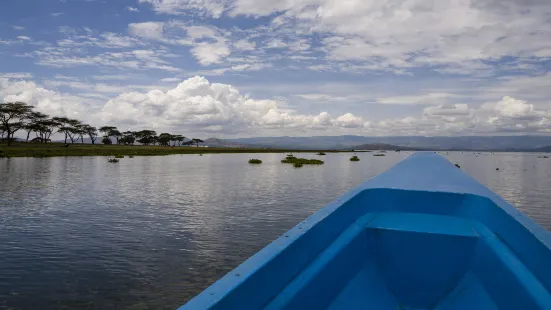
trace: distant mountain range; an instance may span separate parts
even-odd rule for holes
[[[416,150],[468,150],[491,151],[551,151],[551,136],[468,136],[448,137],[442,136],[436,137],[406,136],[370,137],[345,135],[343,136],[324,136],[302,137],[263,137],[228,139],[215,139],[218,146],[228,145],[230,147],[237,145],[241,147],[262,147],[296,149],[334,149],[338,150],[347,149],[384,149],[391,150],[400,149],[405,150],[409,149]]]

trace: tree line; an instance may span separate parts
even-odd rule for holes
[[[198,146],[205,141],[195,138],[186,140],[185,136],[166,133],[157,134],[154,130],[129,131],[121,132],[115,126],[105,126],[98,128],[82,122],[78,120],[65,117],[53,117],[33,110],[33,106],[27,104],[22,102],[9,102],[7,103],[0,103],[0,142],[6,141],[9,146],[15,139],[16,132],[24,132],[26,135],[26,142],[44,143],[51,142],[51,136],[56,133],[64,134],[66,145],[68,140],[72,143],[79,142],[84,143],[84,138],[88,137],[92,144],[96,144],[99,134],[102,133],[102,138],[101,142],[104,144],[113,144],[112,137],[119,145],[134,145],[136,142],[145,145],[177,146],[190,145],[194,145]],[[31,139],[33,132],[35,137]]]

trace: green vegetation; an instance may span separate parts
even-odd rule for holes
[[[129,155],[129,158],[134,158],[134,156],[133,155]]]
[[[354,156],[350,158],[350,161],[360,161],[360,159],[356,156]]]
[[[218,153],[222,154],[239,153],[285,153],[290,150],[286,150],[261,148],[232,148],[196,147],[182,147],[142,145],[120,145],[114,144],[110,145],[98,144],[83,144],[77,143],[73,144],[55,143],[40,144],[36,143],[14,142],[8,147],[6,143],[0,143],[0,158],[5,157],[36,157],[75,156],[113,156],[117,155],[130,156],[159,156],[177,154],[207,154]],[[304,150],[296,152],[310,153],[319,151]]]
[[[374,156],[387,156],[385,154],[379,153],[377,154],[372,155]]]
[[[293,167],[296,168],[298,168],[303,167],[303,163],[298,162],[294,162],[296,163],[293,163]]]
[[[298,164],[305,165],[317,165],[324,164],[324,162],[320,160],[314,159],[297,158],[293,156],[287,156],[286,159],[282,160],[281,163],[293,164],[294,165],[298,163]]]
[[[251,159],[247,162],[250,164],[261,164],[262,162],[262,160],[256,159]]]
[[[319,152],[319,153],[316,154],[318,155],[325,155],[327,154],[323,152]]]
[[[121,159],[125,157],[124,155],[115,155],[114,158]]]
[[[108,162],[111,163],[118,163],[119,161],[120,160],[115,158],[112,158],[108,159]]]

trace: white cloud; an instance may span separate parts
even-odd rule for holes
[[[225,10],[224,1],[220,0],[139,0],[139,3],[147,3],[151,4],[154,10],[159,13],[177,15],[181,15],[189,13],[190,10],[200,14],[210,16],[216,18],[220,17],[224,10]]]
[[[13,25],[12,28],[16,30],[24,30],[25,28],[26,27],[15,25]]]
[[[176,72],[181,70],[170,65],[167,61],[163,59],[166,55],[166,51],[160,49],[152,50],[135,50],[124,52],[111,52],[103,53],[92,56],[83,56],[71,54],[75,51],[68,48],[48,47],[28,55],[38,58],[38,65],[62,68],[89,65],[121,68],[139,70],[144,70],[153,69],[167,71]]]
[[[410,105],[413,104],[427,105],[432,104],[441,104],[446,102],[450,98],[454,98],[461,97],[455,94],[445,93],[428,93],[423,95],[411,96],[402,96],[386,97],[376,98],[376,102],[382,104]]]
[[[93,121],[93,116],[97,114],[97,101],[92,100],[81,97],[59,93],[42,87],[31,81],[12,81],[0,78],[0,99],[4,102],[22,101],[31,105],[35,106],[38,111],[53,116],[63,116],[80,119],[86,121]]]
[[[33,74],[24,72],[16,72],[12,73],[6,72],[8,73],[0,73],[0,80],[1,78],[8,79],[29,79],[33,77]]]
[[[286,43],[279,39],[273,39],[265,43],[265,47],[271,49],[280,49],[284,48],[288,46]]]
[[[266,48],[288,48],[292,51],[303,51],[311,48],[309,42],[292,43],[292,39],[281,39],[291,33],[319,34],[322,39],[321,49],[329,60],[340,62],[357,61],[353,66],[345,66],[343,71],[357,70],[386,71],[403,74],[415,67],[430,67],[444,74],[476,74],[480,76],[487,76],[495,73],[495,65],[484,63],[506,57],[518,57],[521,62],[532,61],[531,57],[549,58],[551,49],[551,23],[548,17],[551,12],[551,1],[496,1],[492,0],[472,1],[445,0],[436,2],[431,0],[391,0],[375,1],[351,0],[344,2],[329,0],[295,0],[291,1],[249,0],[222,1],[218,0],[140,0],[141,3],[149,3],[158,13],[175,14],[186,14],[198,11],[212,17],[219,17],[224,13],[231,17],[242,15],[250,17],[268,17],[273,19],[269,28],[261,28],[270,32],[271,41],[266,44]]]
[[[50,15],[54,17],[57,17],[62,15],[65,13],[60,12],[56,12],[58,13],[51,13]]]
[[[523,100],[519,100],[508,96],[504,96],[502,100],[495,104],[494,109],[500,117],[501,116],[511,118],[520,118],[531,117],[536,116],[534,106],[530,104]]]
[[[80,82],[63,79],[46,81],[46,85],[52,87],[69,87],[82,91],[78,97],[47,89],[33,82],[0,77],[0,101],[23,101],[36,106],[39,111],[49,114],[73,117],[95,125],[112,124],[126,128],[151,128],[159,130],[184,130],[196,133],[215,132],[226,134],[249,133],[264,134],[274,130],[278,133],[287,129],[310,135],[316,130],[330,130],[334,133],[348,133],[370,135],[439,135],[462,134],[487,134],[505,132],[542,133],[551,132],[551,111],[540,110],[528,102],[506,96],[496,102],[488,103],[476,110],[464,104],[442,104],[425,107],[421,115],[378,121],[368,121],[362,116],[346,113],[334,118],[326,111],[315,114],[302,114],[295,110],[287,108],[285,103],[270,99],[253,99],[240,93],[236,88],[226,84],[211,83],[203,77],[197,76],[184,81],[174,88],[165,90],[147,86],[114,86],[109,84]],[[105,102],[103,93],[121,93]],[[167,78],[166,81],[175,82],[176,78]],[[135,91],[127,92],[134,87]],[[24,74],[19,76],[30,77]]]
[[[361,117],[356,116],[351,113],[347,113],[345,114],[340,116],[333,122],[338,126],[339,126],[347,128],[354,128],[363,127],[365,122]]]
[[[148,39],[160,40],[163,39],[164,26],[164,22],[144,22],[142,23],[132,23],[128,25],[128,30],[130,34],[136,36]]]
[[[241,94],[236,88],[226,84],[211,83],[203,77],[197,76],[184,81],[174,88],[167,91],[153,90],[146,93],[131,92],[122,94],[108,101],[103,108],[101,113],[103,122],[132,126],[139,121],[139,126],[148,126],[154,128],[162,128],[189,127],[196,131],[210,131],[217,130],[226,133],[233,133],[254,129],[263,130],[293,128],[299,130],[311,130],[323,128],[353,128],[362,127],[364,123],[362,118],[349,113],[334,119],[326,112],[322,112],[317,115],[309,115],[301,114],[294,110],[284,108],[280,101],[265,99],[261,100],[253,99]]]
[[[196,58],[199,64],[204,65],[209,65],[219,63],[221,63],[223,59],[231,53],[230,49],[228,47],[224,41],[218,41],[214,43],[201,42],[196,44],[191,50],[192,55]]]
[[[138,9],[134,7],[128,6],[127,9],[127,11],[132,12],[140,12],[139,9]]]
[[[255,50],[256,46],[256,43],[254,42],[250,42],[244,38],[233,43],[233,47],[238,50],[243,51],[250,51]]]
[[[27,36],[18,36],[16,37],[18,40],[25,41],[31,41],[31,38]]]
[[[172,82],[178,82],[182,80],[179,78],[164,78],[159,81],[167,83]]]

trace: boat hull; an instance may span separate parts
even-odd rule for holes
[[[296,226],[211,286],[179,309],[383,309],[551,309],[551,237],[549,233],[485,187],[473,180],[445,159],[433,153],[417,153],[376,178],[370,180],[336,200]]]

